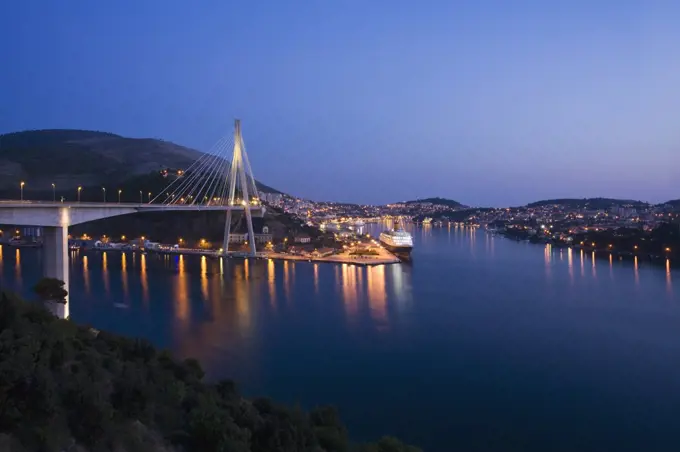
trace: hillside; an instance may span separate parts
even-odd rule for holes
[[[428,203],[436,205],[440,205],[449,207],[453,209],[463,208],[468,207],[456,201],[449,199],[437,197],[428,198],[408,201],[406,201],[405,204]]]
[[[617,205],[647,206],[648,204],[641,201],[621,199],[603,198],[584,198],[580,199],[576,198],[564,198],[558,199],[542,200],[528,204],[527,207],[532,208],[540,207],[548,205],[559,205],[567,207],[576,208],[605,209]]]
[[[285,407],[263,398],[247,398],[240,394],[234,382],[229,380],[206,382],[199,363],[192,359],[177,362],[168,352],[158,350],[144,340],[127,338],[77,325],[69,320],[59,320],[37,304],[24,301],[11,294],[0,292],[0,391],[0,451],[91,451],[144,452],[223,451],[261,452],[280,451],[339,452],[417,452],[421,450],[388,437],[371,444],[352,444],[336,411],[330,407],[319,407],[307,412],[298,407]]]
[[[26,181],[26,191],[50,191],[53,183],[61,190],[72,190],[78,186],[95,187],[121,185],[132,178],[142,178],[166,168],[186,168],[203,154],[199,151],[162,140],[147,138],[128,138],[105,132],[61,129],[63,130],[32,130],[0,135],[0,190],[15,189],[20,181]],[[263,191],[276,191],[264,185],[260,185]]]

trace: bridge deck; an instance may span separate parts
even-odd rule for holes
[[[223,205],[173,205],[142,203],[93,202],[61,202],[22,200],[0,200],[0,209],[5,208],[63,208],[63,207],[88,209],[116,208],[146,210],[177,211],[224,211],[228,210],[239,211],[245,210],[245,206],[241,205],[235,205],[231,206]],[[249,206],[251,211],[265,210],[264,206],[258,204]]]

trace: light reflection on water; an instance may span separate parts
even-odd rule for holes
[[[110,252],[71,252],[71,316],[75,321],[133,336],[143,336],[179,355],[198,358],[211,378],[232,377],[250,392],[311,405],[326,403],[339,405],[355,434],[376,437],[388,432],[428,447],[446,427],[451,412],[436,414],[441,406],[454,407],[455,424],[463,428],[489,415],[496,424],[521,436],[523,427],[497,413],[506,402],[505,398],[492,407],[494,378],[520,368],[502,383],[509,393],[523,394],[524,387],[511,386],[527,378],[520,370],[525,367],[551,375],[539,363],[552,363],[559,374],[570,371],[574,382],[586,380],[595,387],[607,388],[603,375],[636,365],[626,360],[620,367],[607,355],[599,369],[595,357],[585,365],[577,360],[598,347],[588,340],[600,326],[590,317],[580,317],[567,309],[577,306],[599,306],[603,332],[615,332],[623,350],[619,354],[613,341],[605,352],[625,356],[626,333],[638,323],[606,324],[639,309],[676,309],[677,303],[658,304],[660,298],[677,301],[672,282],[673,262],[655,266],[641,259],[620,260],[587,252],[514,242],[470,228],[451,226],[414,230],[416,242],[413,264],[372,267],[266,260],[250,260]],[[27,294],[40,276],[39,250],[0,248],[0,283]],[[405,389],[424,381],[428,381],[416,401]],[[551,402],[548,389],[536,404],[538,412]],[[654,337],[658,324],[634,336]],[[531,303],[549,299],[552,310]],[[530,398],[521,402],[529,413],[533,402]],[[539,415],[530,421],[547,429]],[[569,381],[559,380],[559,375],[554,378],[569,391]],[[565,355],[573,365],[554,360]],[[434,413],[425,420],[417,413]],[[375,235],[376,225],[365,228]]]
[[[200,300],[210,311],[225,298],[234,300],[237,315],[244,316],[242,325],[250,325],[250,306],[256,293],[258,299],[265,298],[268,306],[275,309],[279,303],[278,296],[283,295],[282,302],[287,305],[293,304],[298,281],[312,280],[311,293],[316,296],[334,293],[339,294],[347,318],[351,320],[366,309],[382,329],[389,325],[388,304],[403,299],[405,290],[410,290],[410,283],[401,280],[412,273],[407,266],[388,266],[362,267],[350,264],[331,265],[312,263],[266,260],[211,259],[205,256],[165,256],[115,252],[86,252],[72,251],[70,265],[73,281],[71,290],[77,295],[72,303],[78,303],[78,292],[83,293],[88,298],[94,295],[93,286],[108,299],[121,299],[129,305],[141,300],[146,304],[155,297],[150,292],[158,282],[169,278],[174,282],[170,285],[174,309],[174,317],[182,322],[191,321],[192,304]],[[585,279],[586,260],[590,258],[591,278],[598,279],[597,267],[607,266],[609,279],[616,280],[630,279],[636,287],[640,286],[643,270],[649,277],[663,272],[666,292],[673,295],[672,274],[672,262],[666,260],[663,270],[649,264],[642,265],[637,256],[631,261],[616,259],[610,254],[605,259],[579,249],[580,279],[574,271],[574,249],[555,249],[546,244],[543,250],[545,277],[549,281],[555,271],[573,286]],[[9,279],[16,288],[25,289],[37,279],[36,250],[15,248],[9,267],[5,263],[7,246],[0,246],[0,271],[10,267],[15,271],[12,278],[2,272],[2,283]],[[477,236],[484,233],[470,228],[448,226],[441,229],[448,243],[451,235],[461,236],[470,248],[484,251],[486,259],[493,259],[495,252],[494,242],[502,239],[486,235],[482,247],[475,245]],[[425,240],[437,233],[437,227],[429,227],[421,229],[421,236]],[[22,262],[22,254],[29,256],[30,262]],[[200,292],[196,295],[192,281],[196,282]],[[340,290],[328,291],[329,283]],[[25,273],[30,274],[30,280],[24,284]],[[388,281],[393,288],[387,291]],[[112,274],[121,273],[112,280]],[[418,266],[417,258],[413,265]]]

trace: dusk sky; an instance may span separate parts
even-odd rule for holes
[[[680,6],[671,1],[573,1],[478,0],[472,1],[320,0],[222,1],[118,0],[114,2],[26,0],[4,2],[0,11],[0,133],[29,129],[58,128],[94,129],[132,137],[157,137],[205,151],[223,135],[230,134],[235,116],[241,118],[244,138],[256,178],[289,194],[320,200],[379,203],[434,196],[451,198],[472,205],[518,205],[544,198],[601,196],[639,199],[656,202],[680,197]]]

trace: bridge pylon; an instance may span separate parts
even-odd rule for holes
[[[247,225],[248,235],[248,241],[251,255],[256,256],[256,244],[252,220],[252,215],[251,208],[260,204],[257,189],[245,148],[241,132],[240,120],[236,118],[234,126],[233,152],[229,172],[226,176],[226,182],[228,185],[227,202],[229,206],[243,205],[243,210]],[[229,250],[231,232],[232,210],[227,210],[224,232],[223,247],[223,252],[226,256]]]
[[[165,206],[181,209],[190,208],[217,210],[223,209],[226,213],[226,221],[224,229],[222,253],[225,255],[229,252],[233,211],[241,211],[246,221],[250,255],[256,256],[255,236],[252,220],[254,212],[258,217],[264,215],[265,209],[259,200],[257,188],[241,133],[240,120],[236,119],[233,135],[224,137],[211,149],[180,174],[175,180],[152,200],[151,204],[158,202]]]

